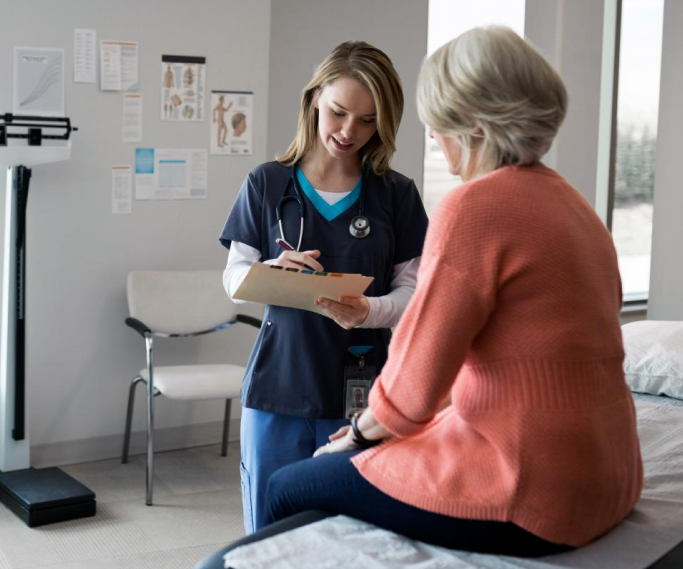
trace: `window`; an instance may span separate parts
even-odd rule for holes
[[[617,251],[625,302],[647,300],[649,289],[653,201],[662,40],[663,14],[663,0],[622,0],[619,54],[619,65],[617,107],[617,138],[611,230]]]
[[[429,0],[428,31],[428,56],[443,45],[473,27],[496,24],[508,26],[520,35],[524,35],[525,0],[480,0],[476,3],[469,0]],[[461,183],[460,178],[452,176],[448,171],[446,160],[435,141],[429,138],[426,132],[423,198],[425,207],[429,216],[440,200],[446,193]]]

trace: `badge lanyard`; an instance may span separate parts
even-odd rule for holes
[[[376,366],[372,365],[367,365],[366,356],[375,348],[372,346],[353,346],[348,348],[347,364],[344,369],[344,376],[345,386],[344,417],[349,419],[357,412],[367,408],[369,393],[376,376]]]

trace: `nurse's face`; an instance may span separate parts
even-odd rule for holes
[[[367,143],[377,130],[376,121],[376,108],[372,95],[368,89],[356,79],[348,77],[341,77],[323,88],[316,102],[316,106],[319,110],[318,132],[322,145],[333,158],[346,159],[354,155]]]
[[[461,175],[461,166],[462,150],[461,146],[455,139],[438,133],[432,130],[430,130],[429,136],[436,141],[444,154],[447,161],[449,172],[453,175]]]

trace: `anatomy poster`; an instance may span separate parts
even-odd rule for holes
[[[206,57],[162,55],[161,80],[161,120],[168,121],[204,121],[204,103],[205,89]]]
[[[253,110],[253,92],[235,91],[212,91],[211,102],[211,155],[247,155],[252,154]]]

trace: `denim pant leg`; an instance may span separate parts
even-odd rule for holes
[[[417,540],[449,548],[496,554],[524,556],[538,556],[568,551],[571,547],[546,541],[509,522],[461,519],[430,512],[399,501],[383,493],[364,479],[349,460],[360,451],[333,454],[309,459],[282,468],[271,477],[267,492],[267,524],[307,510],[322,510],[330,513],[347,515]]]

